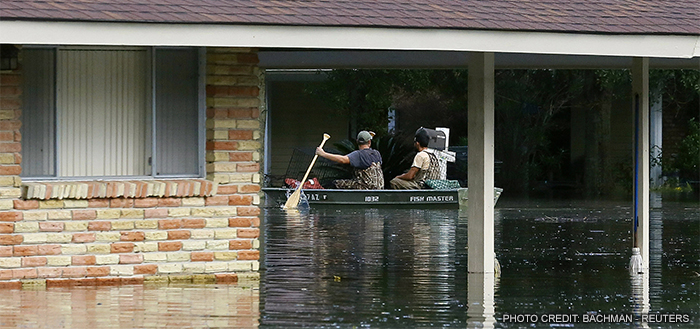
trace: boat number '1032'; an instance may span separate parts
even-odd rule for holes
[[[364,199],[365,202],[379,202],[379,196],[365,196]]]

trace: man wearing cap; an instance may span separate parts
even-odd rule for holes
[[[433,154],[425,151],[428,147],[430,137],[425,129],[421,127],[415,132],[414,145],[418,152],[414,158],[411,168],[407,172],[392,179],[390,183],[392,189],[420,189],[425,188],[425,181],[429,179],[440,179],[439,164],[437,157]]]
[[[384,179],[381,167],[382,161],[381,155],[377,150],[371,149],[371,143],[374,133],[369,131],[360,131],[357,136],[358,150],[352,152],[346,155],[331,154],[326,152],[318,146],[315,154],[332,161],[344,164],[350,164],[353,168],[353,179],[341,179],[333,181],[337,189],[384,189]]]

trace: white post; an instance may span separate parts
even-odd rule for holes
[[[634,142],[633,149],[635,153],[634,169],[634,217],[632,221],[633,227],[632,232],[634,239],[634,248],[639,248],[642,263],[639,272],[645,272],[649,265],[649,197],[650,177],[649,158],[650,154],[649,147],[649,58],[634,58],[632,68],[632,87],[634,130]]]
[[[651,150],[650,148],[651,157],[658,159],[662,153],[662,132],[663,124],[662,90],[660,86],[657,86],[653,92],[653,103],[651,103],[650,112],[650,142]],[[663,184],[662,175],[662,167],[657,163],[650,167],[650,177],[652,182],[652,186],[657,187],[661,186]]]
[[[494,328],[496,323],[495,314],[495,307],[494,303],[496,276],[490,273],[485,274],[481,273],[469,273],[467,276],[467,328],[479,328],[483,329],[490,328]]]
[[[468,238],[468,273],[494,273],[495,260],[494,243],[494,53],[470,53],[468,73]]]

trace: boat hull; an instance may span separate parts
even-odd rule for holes
[[[302,189],[303,194],[310,205],[328,205],[341,206],[346,205],[396,207],[429,207],[452,208],[467,208],[467,187],[458,189],[436,190],[429,189],[417,190],[357,190],[335,189]],[[295,190],[286,188],[262,188],[266,195],[266,205],[271,206],[284,204],[288,196]],[[498,199],[503,189],[497,188],[494,191],[494,204]]]

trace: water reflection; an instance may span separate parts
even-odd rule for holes
[[[460,269],[466,268],[466,239],[456,239],[457,235],[466,236],[466,221],[460,222],[456,210],[382,209],[312,209],[305,220],[296,221],[270,207],[264,216],[267,220],[265,236],[267,246],[261,285],[263,310],[261,324],[274,327],[301,324],[312,326],[332,326],[352,323],[358,325],[396,327],[409,323],[413,326],[433,326],[439,324],[466,323],[466,273]]]
[[[469,273],[467,278],[468,284],[468,295],[467,299],[468,303],[468,307],[467,311],[468,319],[467,328],[494,328],[496,321],[495,316],[494,300],[496,285],[499,278],[493,274],[473,273]]]
[[[467,220],[455,210],[346,208],[342,209],[313,208],[295,212],[285,212],[279,209],[265,209],[263,225],[263,255],[260,286],[226,285],[82,287],[31,291],[3,291],[0,300],[0,327],[56,328],[207,327],[241,328],[338,327],[410,328],[431,327],[506,328],[540,328],[563,327],[588,328],[696,328],[700,326],[700,203],[665,201],[650,211],[650,271],[643,276],[630,276],[628,271],[631,243],[631,202],[543,202],[500,199],[495,215],[495,250],[502,267],[501,277],[467,273]],[[688,314],[689,323],[582,323],[583,314],[628,314],[641,315],[646,314]],[[572,314],[580,316],[577,322],[546,323],[542,321],[517,323],[503,321],[504,314]]]
[[[210,327],[235,328],[253,328],[258,326],[259,312],[259,290],[257,284],[241,285],[192,285],[97,287],[52,288],[45,290],[4,290],[0,299],[0,328],[140,328],[147,327],[196,328]]]

